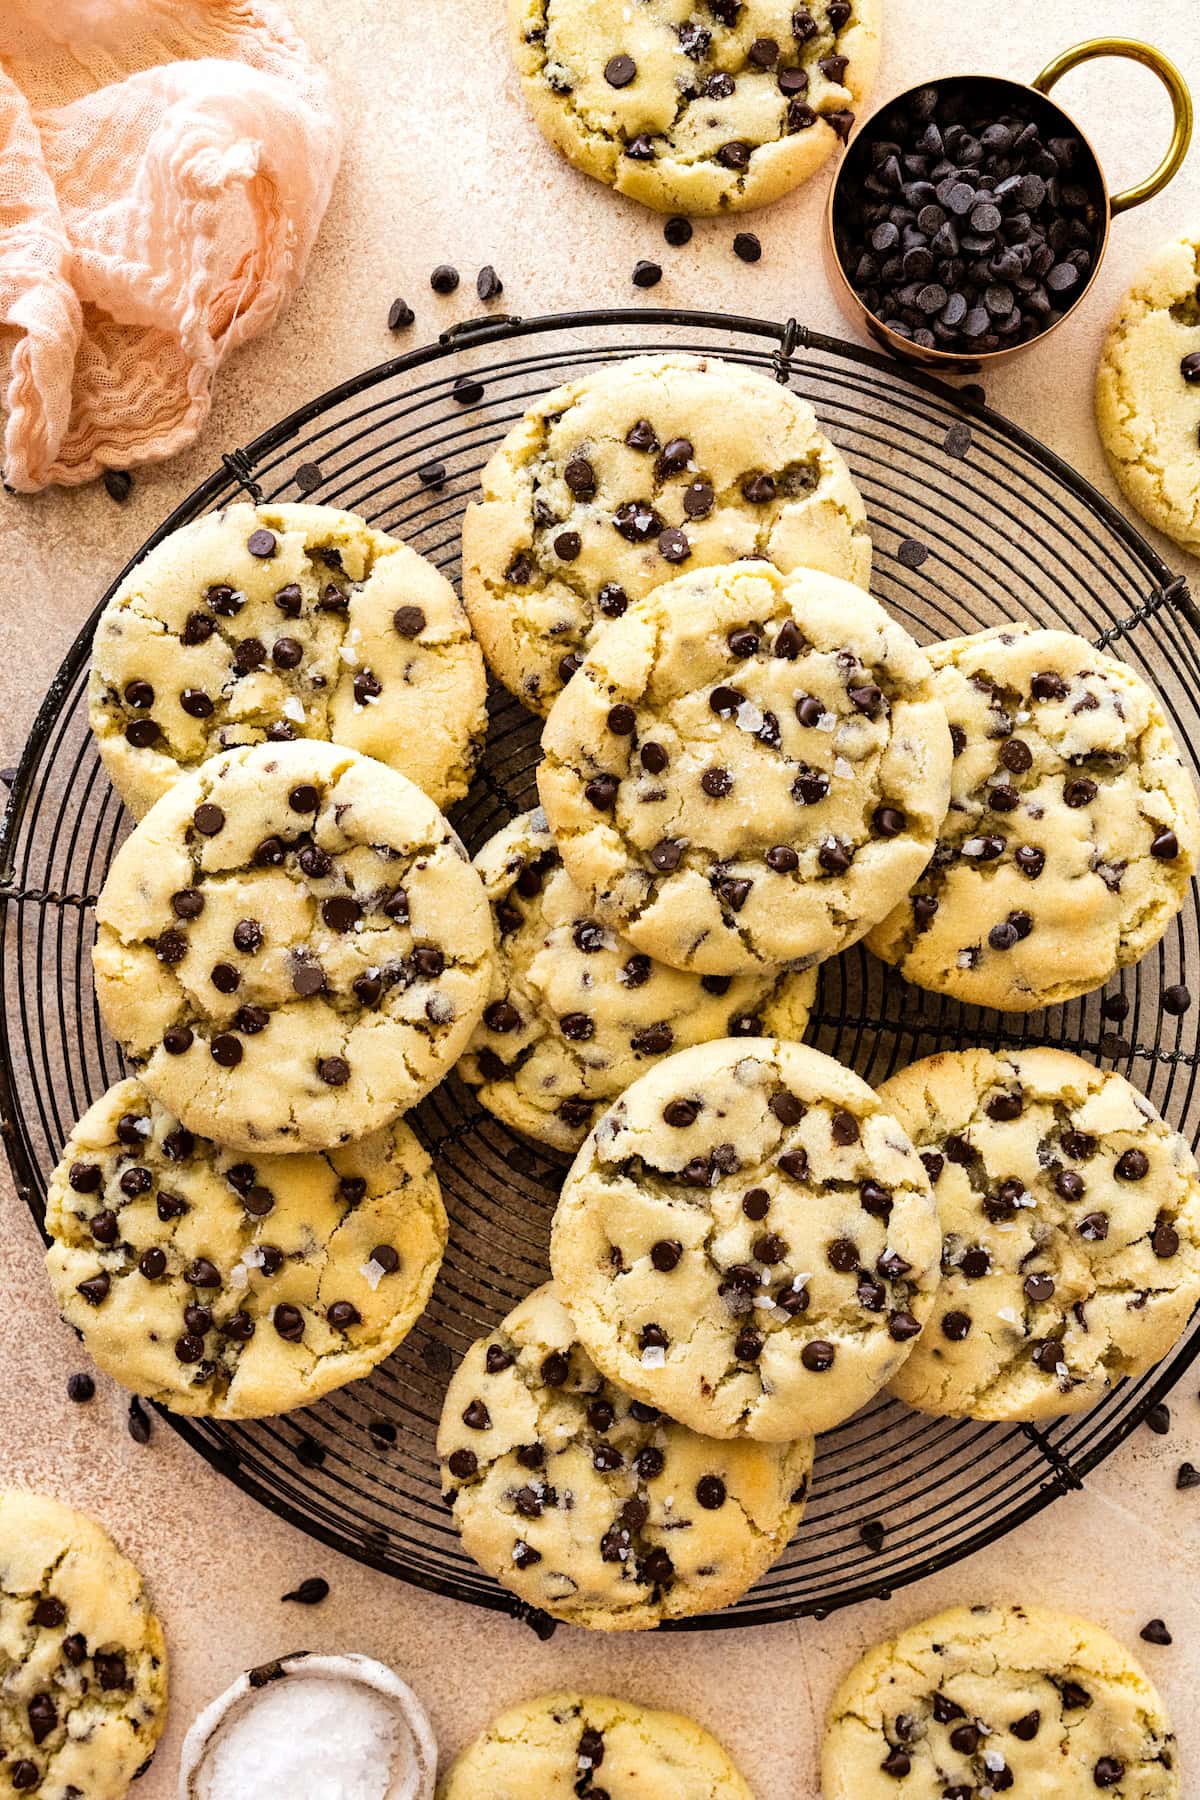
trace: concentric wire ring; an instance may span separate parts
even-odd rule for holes
[[[651,309],[479,321],[343,384],[228,456],[150,540],[245,491],[342,506],[403,537],[456,579],[462,515],[489,454],[535,396],[610,359],[679,349],[718,355],[783,379],[810,401],[847,457],[867,504],[875,548],[874,592],[923,642],[1020,617],[1076,631],[1122,657],[1157,686],[1186,756],[1200,745],[1200,622],[1188,592],[1150,547],[1081,477],[1013,425],[869,350],[770,321]],[[545,1276],[548,1227],[564,1160],[506,1131],[453,1076],[412,1117],[436,1160],[452,1222],[451,1245],[428,1312],[399,1352],[370,1376],[300,1414],[242,1425],[170,1418],[175,1429],[247,1492],[316,1538],[409,1582],[547,1624],[490,1581],[463,1552],[440,1497],[433,1443],[446,1377],[465,1348]],[[1124,1384],[1090,1412],[1039,1428],[930,1419],[885,1398],[821,1440],[808,1514],[785,1556],[734,1609],[683,1627],[747,1625],[815,1613],[896,1589],[999,1537],[1085,1478],[1188,1367],[1200,1348],[1197,1323],[1169,1360],[1142,1381]],[[3,1001],[0,1113],[14,1177],[40,1225],[49,1175],[75,1118],[124,1070],[100,1023],[89,978],[95,898],[128,821],[104,777],[86,728],[86,679],[94,616],[62,665],[31,732],[0,833],[0,977]],[[1200,912],[1195,891],[1155,952],[1115,981],[1130,1003],[1118,1030],[1103,1018],[1097,995],[1025,1017],[980,1012],[911,988],[857,947],[823,968],[810,1040],[875,1082],[935,1048],[1056,1044],[1125,1073],[1194,1144],[1200,1132],[1195,1021],[1163,1013],[1158,995],[1199,965]],[[484,767],[454,819],[471,851],[533,800],[539,723],[497,689]],[[468,370],[483,396],[462,405],[453,384]]]

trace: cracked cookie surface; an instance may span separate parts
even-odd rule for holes
[[[1132,670],[1072,634],[1017,623],[932,646],[928,653],[955,742],[950,808],[928,867],[907,897],[868,935],[867,946],[923,988],[1005,1011],[1029,1011],[1087,993],[1150,950],[1183,904],[1196,867],[1200,820],[1196,792],[1157,697]]]
[[[451,827],[421,790],[379,762],[335,745],[304,741],[229,751],[178,780],[117,852],[99,899],[93,962],[100,1011],[133,1068],[159,1100],[189,1128],[243,1151],[321,1150],[363,1136],[414,1105],[452,1067],[481,1015],[491,982],[492,928],[483,888]]]
[[[354,515],[317,505],[234,505],[180,528],[150,552],[123,581],[97,623],[89,688],[89,721],[113,784],[137,819],[183,774],[220,750],[268,741],[332,740],[394,766],[444,807],[465,795],[486,727],[486,681],[481,652],[452,586],[430,562]]]
[[[1112,471],[1130,503],[1153,525],[1192,552],[1200,554],[1200,236],[1193,234],[1166,245],[1139,275],[1117,311],[1101,353],[1097,373],[1095,399],[1098,428]]]
[[[548,1800],[573,1800],[574,1796],[605,1795],[608,1800],[752,1800],[751,1791],[717,1740],[692,1719],[603,1695],[558,1693],[534,1698],[503,1713],[456,1759],[439,1789],[438,1800]]]
[[[782,568],[810,565],[867,585],[872,557],[864,507],[842,458],[823,433],[809,404],[763,374],[704,357],[673,355],[610,364],[539,399],[507,437],[483,472],[483,498],[468,509],[464,523],[464,598],[475,629],[494,673],[527,707],[544,714],[606,625],[686,563],[692,568],[763,556]]]
[[[50,1498],[19,1490],[0,1492],[0,1768],[6,1792],[35,1794],[38,1800],[121,1800],[153,1755],[165,1722],[167,1699],[167,1656],[162,1630],[150,1607],[140,1576],[96,1521]]]
[[[395,1350],[425,1308],[448,1237],[446,1217],[432,1164],[412,1133],[401,1121],[330,1154],[246,1157],[187,1131],[137,1080],[125,1080],[100,1097],[72,1132],[50,1184],[45,1223],[53,1238],[46,1265],[58,1307],[98,1365],[123,1385],[178,1412],[230,1418],[263,1417],[303,1406],[369,1371]]]
[[[568,1623],[612,1631],[650,1629],[662,1621],[732,1605],[779,1556],[802,1516],[813,1457],[811,1436],[776,1445],[715,1441],[671,1420],[605,1381],[578,1342],[571,1318],[549,1282],[529,1296],[486,1338],[471,1346],[448,1388],[438,1438],[443,1484],[466,1548],[488,1572],[530,1604]]]
[[[1031,1420],[1086,1409],[1120,1380],[1142,1374],[1167,1353],[1184,1329],[1200,1294],[1200,1179],[1191,1150],[1127,1081],[1055,1048],[998,1054],[982,1050],[940,1054],[916,1063],[879,1087],[880,1101],[896,1116],[926,1163],[943,1232],[942,1275],[930,1323],[891,1385],[892,1393],[927,1412],[992,1420]]]
[[[492,907],[498,951],[491,997],[457,1072],[478,1089],[481,1102],[503,1122],[560,1150],[576,1151],[599,1112],[658,1058],[675,1050],[725,1037],[803,1037],[815,992],[816,971],[731,977],[692,975],[651,959],[591,917],[588,900],[565,871],[541,809],[518,817],[487,843],[474,859]]]
[[[920,1623],[868,1651],[845,1678],[832,1701],[822,1753],[822,1792],[826,1800],[891,1800],[899,1793],[914,1800],[1008,1794],[1015,1800],[1091,1800],[1104,1789],[1126,1800],[1178,1800],[1181,1791],[1175,1738],[1160,1698],[1140,1667],[1117,1640],[1094,1624],[1037,1606],[957,1607]]]
[[[847,138],[874,78],[879,58],[883,0],[815,0],[806,6],[784,0],[595,0],[508,0],[510,40],[527,102],[543,134],[578,168],[654,209],[703,215],[764,205],[806,181]]]
[[[671,1057],[634,1083],[597,1123],[569,1173],[552,1227],[551,1262],[558,1291],[572,1314],[582,1343],[603,1374],[643,1401],[713,1438],[745,1436],[774,1442],[831,1428],[864,1404],[897,1372],[933,1305],[940,1237],[928,1176],[903,1130],[865,1083],[834,1060],[804,1046],[760,1038],[699,1046]]]
[[[544,731],[538,790],[566,868],[591,899],[598,918],[661,961],[702,974],[726,974],[817,963],[857,939],[904,894],[929,859],[949,796],[951,750],[946,718],[926,655],[869,595],[836,577],[805,569],[787,575],[760,563],[688,573],[654,591],[606,630],[555,705]]]

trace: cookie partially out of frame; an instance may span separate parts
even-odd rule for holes
[[[447,821],[422,791],[382,763],[334,745],[305,741],[229,751],[178,780],[117,852],[99,899],[93,962],[99,1008],[130,1063],[154,1095],[188,1128],[241,1151],[321,1150],[367,1135],[415,1104],[449,1070],[469,1039],[491,988],[492,928],[483,887]]]
[[[1091,1800],[1104,1791],[1128,1800],[1178,1800],[1181,1790],[1176,1740],[1161,1700],[1141,1668],[1116,1640],[1096,1625],[1041,1607],[1012,1604],[956,1608],[914,1625],[868,1652],[845,1677],[831,1704],[820,1771],[824,1800],[894,1800],[898,1794],[936,1800],[951,1796],[1053,1795],[1054,1800]]]
[[[346,512],[310,504],[234,505],[195,521],[164,538],[125,578],[100,617],[93,646],[88,716],[106,768],[118,791],[138,819],[180,777],[217,752],[245,745],[305,738],[334,741],[373,756],[410,778],[442,807],[465,795],[486,727],[484,667],[461,604],[444,575],[411,548]]]
[[[448,1388],[438,1438],[444,1488],[466,1548],[489,1573],[531,1605],[567,1622],[605,1631],[635,1630],[733,1604],[781,1553],[802,1515],[814,1455],[811,1436],[774,1445],[714,1441],[639,1402],[602,1377],[582,1346],[552,1283],[530,1294],[490,1335],[471,1346]]]
[[[1126,1080],[1060,1049],[1036,1048],[1003,1053],[975,1050],[934,1055],[891,1077],[877,1092],[917,1147],[931,1179],[943,1236],[941,1279],[929,1325],[890,1384],[895,1395],[928,1412],[993,1420],[1035,1420],[1088,1408],[1119,1380],[1144,1374],[1181,1336],[1200,1294],[1200,1177],[1189,1145]]]
[[[473,1085],[488,1110],[509,1125],[561,1150],[576,1151],[599,1112],[657,1059],[678,1049],[728,1036],[803,1037],[816,987],[816,970],[731,976],[693,975],[649,958],[592,917],[588,900],[567,874],[540,808],[513,821],[485,844],[474,860],[487,891],[498,939],[492,995],[457,1071]]]
[[[165,1640],[138,1573],[95,1520],[48,1497],[12,1488],[0,1494],[0,1778],[5,1794],[31,1794],[38,1800],[121,1800],[150,1762],[165,1724],[168,1681]]]
[[[680,571],[763,556],[781,567],[814,566],[866,586],[872,554],[863,502],[839,453],[825,436],[809,403],[764,374],[710,357],[675,354],[610,363],[541,397],[509,433],[482,473],[482,498],[467,510],[463,534],[463,598],[494,674],[527,706],[543,715],[605,626],[648,592]]]
[[[137,1080],[125,1080],[103,1094],[73,1130],[50,1184],[45,1224],[52,1238],[46,1264],[58,1307],[99,1367],[128,1388],[180,1412],[234,1419],[287,1412],[368,1373],[400,1344],[428,1301],[447,1238],[447,1222],[433,1165],[402,1121],[326,1155],[244,1155],[186,1130]]]
[[[1112,470],[1129,502],[1153,525],[1193,553],[1200,553],[1200,232],[1179,237],[1156,254],[1135,281],[1119,307],[1102,350],[1097,373],[1095,396],[1098,430]]]
[[[716,1738],[689,1718],[603,1695],[560,1693],[529,1700],[501,1714],[454,1762],[439,1789],[438,1800],[576,1800],[579,1796],[610,1800],[752,1800],[751,1791]]]
[[[929,647],[935,691],[949,718],[954,748],[950,804],[931,859],[910,893],[868,934],[868,947],[922,987],[982,1006],[1021,1013],[1064,1001],[1102,985],[1115,970],[1138,961],[1157,942],[1185,901],[1200,851],[1200,805],[1159,699],[1132,669],[1070,633],[1015,623]]]
[[[786,0],[526,0],[509,0],[510,38],[527,103],[544,135],[579,169],[655,209],[703,215],[764,205],[806,181],[847,138],[876,73],[880,50],[882,0],[818,0],[796,6]]]
[[[559,1294],[575,1320],[580,1340],[602,1373],[642,1401],[714,1438],[746,1436],[772,1443],[832,1428],[864,1404],[899,1370],[933,1305],[940,1236],[927,1174],[901,1126],[867,1085],[839,1063],[805,1046],[765,1038],[702,1045],[670,1057],[635,1082],[596,1123],[564,1185],[552,1228],[551,1262]]]

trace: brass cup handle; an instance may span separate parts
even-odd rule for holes
[[[1193,105],[1188,87],[1179,69],[1160,50],[1137,40],[1115,37],[1103,37],[1088,40],[1068,48],[1050,62],[1035,79],[1031,86],[1046,96],[1061,78],[1080,64],[1102,57],[1122,57],[1141,63],[1152,71],[1169,91],[1173,110],[1173,130],[1168,150],[1158,167],[1145,180],[1110,198],[1111,214],[1115,215],[1139,205],[1155,196],[1170,182],[1181,166],[1188,151],[1193,129]]]

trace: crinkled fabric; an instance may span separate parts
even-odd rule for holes
[[[192,442],[207,417],[215,374],[225,355],[272,324],[300,282],[333,185],[343,134],[329,84],[276,0],[3,0],[0,10],[0,371],[5,397],[4,480],[17,492],[88,481],[107,468],[125,468],[172,454]]]

